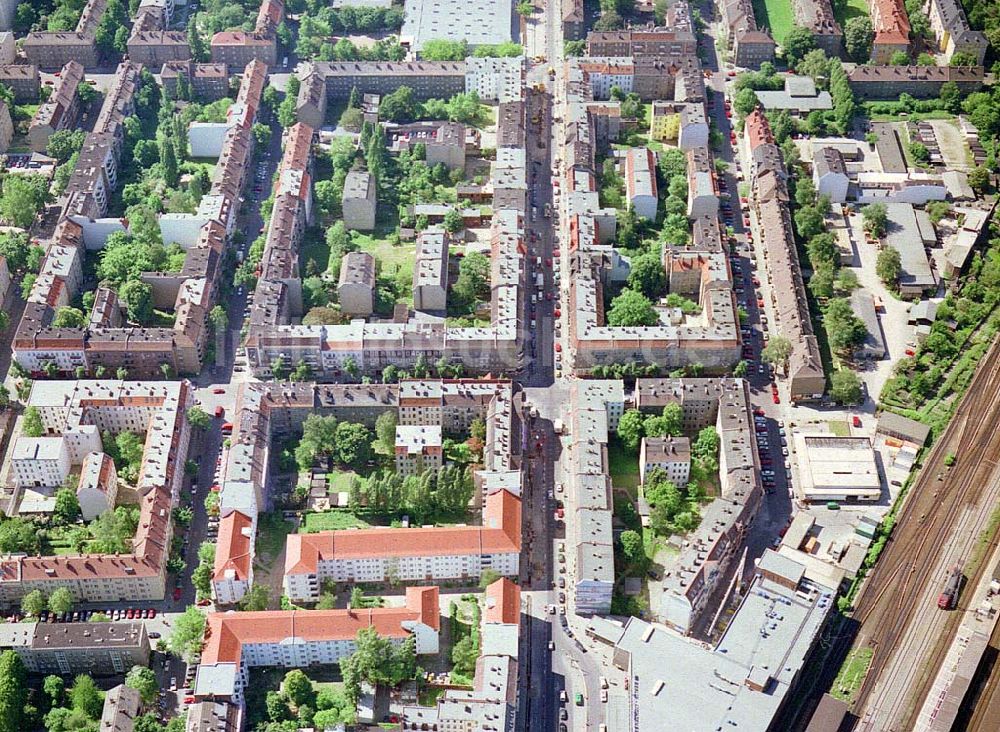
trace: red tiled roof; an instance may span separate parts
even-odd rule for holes
[[[220,520],[216,555],[214,565],[213,580],[223,580],[227,571],[235,570],[237,580],[249,580],[251,564],[251,553],[253,542],[250,530],[253,524],[253,520],[239,511],[232,511]]]
[[[347,559],[390,556],[422,556],[519,552],[521,544],[521,500],[507,491],[499,491],[486,498],[482,526],[460,526],[401,529],[385,527],[366,529],[331,531],[309,534],[290,534],[287,539],[285,574],[316,573],[319,559]]]
[[[410,635],[403,623],[421,622],[436,631],[440,630],[439,591],[437,586],[407,588],[405,607],[360,609],[356,610],[307,610],[213,613],[208,615],[204,647],[201,659],[203,665],[240,662],[243,643],[276,644],[292,638],[308,641],[352,639],[364,628],[372,627],[383,637],[405,638]]]
[[[507,578],[501,578],[488,586],[485,591],[486,601],[486,611],[484,615],[484,621],[488,623],[513,624],[519,624],[520,608],[520,587]]]
[[[746,132],[750,143],[750,149],[752,150],[762,144],[774,144],[774,138],[767,120],[763,112],[759,108],[755,108],[746,118],[745,125]]]

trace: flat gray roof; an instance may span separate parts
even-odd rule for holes
[[[433,40],[467,41],[471,47],[497,44],[510,41],[514,38],[512,0],[406,0],[404,22],[400,37],[411,41],[413,49],[419,51],[426,42]]]

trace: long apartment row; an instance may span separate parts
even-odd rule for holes
[[[792,225],[786,170],[781,152],[775,142],[769,123],[761,110],[757,109],[746,117],[744,130],[745,142],[750,156],[751,196],[759,228],[777,321],[776,328],[792,345],[792,352],[788,360],[788,377],[792,402],[820,398],[825,390],[826,382],[817,340],[813,331]]]
[[[246,66],[209,189],[195,214],[165,215],[160,222],[161,229],[169,223],[176,228],[183,218],[193,235],[181,243],[188,250],[180,273],[144,273],[141,279],[152,287],[154,306],[175,311],[174,327],[147,328],[130,326],[123,322],[121,303],[113,289],[99,288],[88,324],[81,328],[53,327],[52,322],[57,309],[73,302],[83,284],[84,258],[102,246],[110,232],[126,230],[122,219],[106,217],[109,198],[118,185],[118,164],[124,143],[124,119],[135,112],[135,96],[141,81],[142,66],[129,62],[121,63],[92,133],[88,133],[66,192],[62,219],[57,226],[13,341],[14,357],[21,366],[38,375],[51,363],[62,373],[69,374],[81,367],[89,372],[125,368],[133,378],[162,378],[165,364],[176,374],[195,374],[200,372],[209,330],[207,316],[215,301],[225,248],[236,224],[241,195],[253,151],[252,127],[255,122],[267,76],[266,66],[255,60]]]
[[[15,481],[26,486],[51,485],[45,477],[61,470],[64,478],[70,466],[89,466],[96,471],[96,490],[117,491],[117,480],[101,477],[106,460],[100,435],[107,430],[114,434],[128,431],[145,435],[141,467],[133,490],[141,511],[131,552],[122,554],[75,554],[52,556],[7,555],[0,558],[0,604],[16,604],[23,596],[37,588],[47,594],[62,586],[69,590],[77,601],[102,602],[162,600],[165,595],[166,569],[172,530],[171,508],[179,497],[190,434],[185,411],[193,404],[192,389],[188,381],[153,382],[79,380],[75,381],[35,381],[26,406],[37,409],[46,433],[40,437],[20,436],[12,447]],[[114,494],[105,510],[114,509]],[[90,479],[85,471],[80,480],[85,483]]]
[[[305,72],[299,98],[299,126],[288,134],[294,144],[287,145],[282,167],[288,180],[306,182],[285,190],[283,173],[281,195],[276,199],[251,315],[251,325],[246,344],[248,360],[256,376],[269,377],[271,364],[279,358],[286,364],[305,361],[319,378],[338,378],[350,362],[363,373],[376,374],[390,364],[406,369],[422,358],[462,364],[470,373],[517,370],[522,360],[520,326],[523,321],[527,187],[523,85],[523,58],[511,59],[471,59],[466,63],[432,64],[424,62],[393,64],[315,64]],[[291,323],[303,313],[298,267],[298,240],[311,214],[308,185],[312,157],[304,142],[311,128],[322,124],[328,99],[346,97],[354,87],[361,93],[382,93],[411,82],[418,97],[441,96],[468,88],[479,90],[482,98],[500,100],[496,163],[492,166],[493,216],[491,227],[491,321],[488,327],[463,328],[428,319],[411,319],[406,322],[368,322],[359,318],[348,324],[308,326]],[[439,75],[454,81],[453,85],[434,83]]]
[[[379,415],[389,412],[397,414],[397,464],[401,469],[409,464],[413,430],[422,430],[421,449],[435,443],[420,464],[427,468],[441,465],[440,432],[467,430],[477,416],[487,420],[483,467],[474,476],[483,501],[483,526],[399,529],[381,528],[288,536],[284,583],[286,592],[293,601],[316,601],[323,581],[382,582],[392,577],[405,582],[478,578],[485,568],[517,577],[521,544],[521,483],[518,397],[509,381],[439,380],[409,380],[396,385],[334,385],[248,382],[239,388],[231,445],[226,456],[220,498],[221,521],[212,582],[213,598],[222,605],[238,602],[253,583],[253,556],[257,514],[269,506],[267,466],[274,437],[299,431],[309,413],[373,425]]]

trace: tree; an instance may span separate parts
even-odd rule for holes
[[[60,306],[57,311],[51,325],[56,328],[83,328],[86,324],[86,317],[82,311],[76,308],[65,306]]]
[[[135,323],[146,324],[151,320],[153,313],[153,304],[152,287],[147,283],[137,280],[130,280],[122,285],[119,291],[120,298],[126,305],[129,319]]]
[[[523,17],[530,17],[535,11],[535,6],[531,0],[521,0],[517,3],[516,12]]]
[[[981,193],[987,190],[990,185],[990,174],[988,169],[983,166],[977,166],[968,172],[967,176],[969,185],[977,192]]]
[[[843,368],[833,373],[831,380],[829,394],[838,403],[843,405],[848,404],[856,404],[860,402],[862,398],[862,392],[861,383],[859,377],[852,371]]]
[[[86,134],[83,130],[75,130],[65,129],[54,132],[49,138],[46,144],[46,154],[61,163],[69,160],[72,155],[80,150],[84,141]]]
[[[311,682],[307,675],[299,669],[294,669],[286,673],[282,685],[282,691],[285,698],[296,708],[306,705],[315,706],[316,694]]]
[[[649,298],[654,299],[664,295],[668,286],[664,268],[658,256],[652,253],[645,253],[633,259],[628,281],[628,287],[643,294]]]
[[[794,65],[800,60],[809,52],[816,48],[816,44],[815,39],[811,31],[806,28],[799,26],[794,26],[787,34],[782,44],[785,58],[790,65]]]
[[[470,252],[463,258],[459,265],[459,275],[453,288],[453,292],[463,306],[470,307],[476,302],[487,298],[489,291],[490,265],[489,258],[478,252]]]
[[[28,690],[26,684],[27,673],[23,662],[16,652],[12,650],[5,650],[0,656],[0,732],[21,732],[23,715],[28,696]]]
[[[50,610],[58,614],[69,612],[72,608],[74,603],[74,599],[71,592],[66,587],[57,587],[51,594],[48,600],[48,605]]]
[[[65,682],[60,676],[54,675],[49,675],[45,677],[43,684],[43,691],[46,696],[49,708],[62,706],[65,690]]]
[[[825,227],[823,216],[815,206],[805,206],[798,209],[795,213],[794,217],[795,225],[800,237],[803,239],[808,240],[822,233]]]
[[[884,246],[879,253],[876,262],[876,273],[884,284],[891,288],[896,288],[901,272],[901,257],[899,251],[891,246]]]
[[[782,336],[775,335],[771,337],[761,353],[761,358],[767,362],[784,368],[792,352],[792,344],[788,339]]]
[[[464,228],[463,218],[460,211],[455,207],[451,207],[445,214],[443,223],[446,230],[451,233],[456,233]]]
[[[930,153],[927,147],[921,142],[915,141],[908,144],[908,150],[912,158],[919,164],[925,164],[929,162],[930,158]]]
[[[189,19],[187,28],[188,38],[188,43],[193,61],[199,62],[208,61],[208,49],[202,36],[197,26],[197,22],[193,13]]]
[[[882,203],[873,203],[865,206],[862,210],[863,225],[866,231],[871,235],[877,238],[881,238],[885,236],[888,224],[887,207]]]
[[[80,505],[75,492],[72,488],[61,488],[56,494],[55,498],[54,515],[61,522],[65,524],[72,523],[80,514]]]
[[[155,674],[152,669],[137,665],[132,667],[125,677],[125,686],[134,689],[139,692],[143,704],[148,705],[155,701],[160,688]]]
[[[422,44],[420,55],[423,59],[431,61],[461,61],[466,59],[469,54],[468,44],[465,40],[459,41],[452,41],[440,39],[431,39]]]
[[[613,327],[650,326],[657,324],[659,320],[657,313],[649,299],[639,292],[626,287],[612,302],[611,307],[607,315],[608,324]]]
[[[905,66],[911,63],[909,53],[902,51],[896,51],[890,56],[888,64],[894,66]]]
[[[197,406],[192,406],[186,411],[187,420],[192,427],[202,430],[207,430],[211,423],[211,418],[204,410]]]
[[[411,122],[419,116],[419,104],[411,87],[403,85],[394,91],[382,97],[379,107],[379,117],[394,122]]]
[[[625,558],[632,563],[637,563],[645,559],[641,534],[633,530],[625,530],[620,537],[620,541]]]
[[[36,589],[26,594],[22,599],[21,608],[25,615],[37,617],[45,610],[47,605],[46,600],[42,592]]]
[[[390,453],[394,450],[397,421],[396,413],[393,411],[386,411],[377,418],[375,425],[375,430],[377,438],[382,449],[385,453]]]
[[[174,622],[174,628],[168,641],[167,646],[171,653],[187,660],[191,659],[201,648],[206,621],[204,615],[195,605],[187,607],[185,611]]]
[[[359,423],[341,422],[336,429],[336,441],[337,459],[342,464],[359,468],[372,458],[371,444],[372,440],[372,432],[364,425]]]
[[[867,332],[863,322],[855,315],[848,300],[844,298],[834,298],[828,304],[823,319],[831,347],[838,353],[849,354],[854,348],[864,342]]]
[[[568,57],[580,57],[586,54],[586,41],[581,39],[582,40],[564,40],[564,54]]]
[[[635,409],[630,409],[623,414],[619,419],[618,434],[624,444],[630,451],[634,451],[638,449],[642,438],[644,434],[643,427],[644,417],[641,412]]]
[[[949,60],[949,65],[953,67],[975,66],[979,65],[977,57],[969,52],[963,51],[956,51]]]
[[[875,38],[875,32],[872,28],[872,23],[866,14],[853,17],[844,25],[844,45],[847,50],[847,55],[856,63],[863,64],[871,57],[872,49],[872,42]]]
[[[8,175],[3,179],[0,200],[0,217],[14,226],[24,229],[29,229],[35,220],[37,214],[50,197],[48,180],[39,175]]]
[[[266,583],[254,583],[246,593],[239,603],[240,610],[251,612],[259,612],[267,609],[270,599],[270,592]]]
[[[736,93],[733,104],[733,107],[737,114],[744,117],[750,114],[758,106],[758,99],[754,90],[749,88],[745,88]]]
[[[40,413],[37,407],[29,406],[25,411],[22,420],[22,434],[28,437],[41,437],[45,432]]]
[[[87,715],[91,720],[100,718],[103,706],[103,700],[101,692],[92,678],[85,674],[79,674],[74,679],[73,685],[70,691],[70,702],[73,709]]]

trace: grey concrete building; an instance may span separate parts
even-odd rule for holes
[[[342,262],[338,286],[338,299],[342,312],[350,315],[367,316],[372,314],[374,305],[375,271],[375,259],[370,253],[357,251],[347,253]]]
[[[346,178],[342,200],[343,220],[346,228],[363,231],[369,231],[374,230],[377,204],[376,193],[376,185],[374,177],[368,171],[355,169],[349,172]]]

